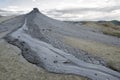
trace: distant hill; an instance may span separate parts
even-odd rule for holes
[[[81,26],[81,25],[85,27],[89,27],[91,31],[92,30],[94,32],[100,32],[101,34],[101,32],[107,35],[118,37],[120,38],[120,21],[116,20],[111,20],[113,21],[64,21],[66,22],[74,24]]]
[[[49,72],[65,74],[71,74],[83,76],[89,78],[93,80],[104,80],[108,79],[115,80],[119,80],[120,76],[120,74],[116,71],[113,70],[120,70],[119,67],[119,56],[120,49],[116,46],[120,46],[120,42],[119,38],[114,37],[99,33],[100,32],[94,32],[89,28],[90,24],[92,29],[92,26],[104,26],[102,27],[95,27],[103,31],[99,28],[103,28],[106,29],[110,26],[106,26],[107,22],[105,25],[103,23],[93,22],[89,22],[81,23],[77,25],[75,24],[67,23],[57,20],[51,18],[43,14],[36,8],[35,7],[32,11],[26,14],[15,17],[5,21],[0,24],[0,31],[2,35],[1,39],[3,39],[12,45],[17,46],[21,51],[22,52],[18,55],[21,55],[29,62],[39,67],[41,67]],[[119,30],[112,27],[110,27],[111,30]],[[6,71],[5,70],[1,72],[8,72]],[[84,26],[88,25],[88,27],[84,27]],[[24,72],[25,71],[26,73],[26,70],[22,71]],[[19,65],[21,65],[20,62]],[[17,70],[19,69],[18,67]],[[1,79],[4,80],[6,79]]]
[[[110,22],[114,23],[116,25],[120,25],[120,21],[114,20]]]
[[[116,20],[111,20],[113,21],[65,21],[63,22],[75,23],[73,24],[82,23],[83,24],[91,22],[94,23],[111,23],[116,25],[120,25],[120,21]]]
[[[17,15],[24,14],[24,11],[13,11],[1,10],[0,8],[0,15],[2,16],[6,16]]]

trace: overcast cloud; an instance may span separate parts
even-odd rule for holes
[[[3,9],[13,11],[21,11],[25,10],[23,11],[28,11],[32,9],[34,7],[38,7],[41,11],[42,12],[47,15],[56,19],[65,20],[112,20],[117,19],[115,20],[120,20],[120,0],[0,0],[0,8]]]

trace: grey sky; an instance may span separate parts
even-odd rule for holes
[[[107,20],[111,20],[115,19],[120,20],[120,0],[0,0],[0,8],[3,9],[7,10],[16,11],[16,10],[19,11],[23,10],[26,11],[30,10],[34,7],[38,7],[41,11],[49,16],[57,19],[66,20],[100,20],[98,19]]]

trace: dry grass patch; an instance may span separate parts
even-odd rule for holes
[[[44,70],[43,69],[36,66],[27,62],[20,54],[21,51],[16,47],[9,44],[4,41],[0,41],[0,80],[86,80],[88,79],[83,77],[72,75],[68,75],[56,74],[50,73]]]
[[[95,56],[98,56],[102,58],[106,61],[107,61],[108,65],[112,68],[117,70],[120,71],[120,47],[109,45],[107,45],[105,44],[92,41],[80,39],[71,37],[63,37],[66,39],[64,40],[65,42],[66,43],[71,46],[75,47],[88,52],[89,53],[90,53]]]
[[[102,31],[104,34],[114,36],[120,38],[120,30],[109,28],[103,28]]]
[[[82,25],[85,27],[94,28],[92,29],[100,30],[101,28],[102,27],[94,22],[86,22],[86,23]]]
[[[95,29],[100,31],[107,35],[118,37],[120,38],[120,26],[114,24],[110,22],[96,23],[98,22],[87,22],[86,24],[82,24],[86,27],[87,27]]]

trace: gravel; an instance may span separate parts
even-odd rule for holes
[[[14,18],[14,19],[4,23],[3,22],[4,26],[7,24],[7,30],[13,31],[11,32],[6,36],[4,38],[6,41],[12,44],[17,46],[22,50],[22,54],[25,59],[32,63],[42,67],[49,71],[49,72],[62,73],[69,74],[73,74],[85,76],[94,80],[119,80],[120,76],[120,73],[117,72],[104,67],[105,66],[105,62],[101,59],[90,55],[86,52],[79,49],[74,48],[67,45],[62,41],[63,36],[75,36],[80,38],[93,40],[102,42],[108,44],[120,45],[119,40],[120,39],[116,38],[99,34],[85,30],[77,26],[75,28],[73,25],[55,20],[45,16],[41,13],[35,8],[34,10],[26,15],[22,16],[23,17]],[[15,25],[12,27],[10,29],[10,26],[13,24]],[[13,21],[17,19],[19,20],[15,21]],[[9,26],[9,28],[8,29],[8,24]],[[100,66],[103,65],[104,65],[104,66]]]

